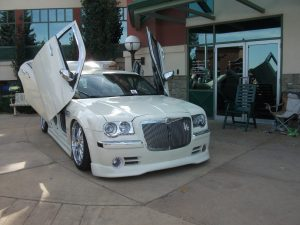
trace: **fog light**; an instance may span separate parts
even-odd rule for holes
[[[119,157],[115,157],[112,161],[112,166],[116,168],[119,168],[124,165],[124,161],[123,158]]]
[[[205,143],[202,147],[202,152],[206,151],[206,146]]]

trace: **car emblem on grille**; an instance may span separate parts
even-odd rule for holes
[[[190,128],[188,124],[187,123],[183,123],[183,127],[186,132],[189,131]]]

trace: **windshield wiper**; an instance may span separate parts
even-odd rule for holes
[[[90,97],[90,95],[83,91],[77,89],[78,92],[87,96],[88,97]]]
[[[90,95],[87,93],[83,91],[77,89],[78,92],[85,95],[87,98],[99,98],[99,96],[94,95]]]

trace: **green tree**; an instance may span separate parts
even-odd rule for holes
[[[115,58],[114,54],[119,43],[119,40],[122,34],[123,29],[121,25],[119,8],[118,10],[117,6],[118,2],[115,0],[81,0],[83,8],[82,25],[84,39],[87,52],[87,58],[98,60],[106,60]]]
[[[0,46],[14,46],[15,27],[13,23],[8,23],[14,21],[14,14],[10,11],[0,11]]]
[[[17,75],[18,72],[20,67],[25,61],[29,60],[29,59],[26,54],[26,48],[29,46],[34,46],[35,44],[35,36],[34,32],[30,27],[31,23],[24,23],[24,26],[21,25],[17,26],[15,38],[15,49],[16,49],[15,53],[15,57],[12,61],[12,66],[14,70],[15,76],[16,74],[17,79],[19,79]],[[31,19],[27,12],[25,10],[24,15],[24,21],[30,21]]]
[[[24,28],[23,32],[25,44],[27,46],[33,46],[37,44],[36,41],[36,36],[33,29],[31,27],[31,13],[30,15],[26,9],[24,12],[24,22],[27,22],[25,23],[24,24]]]

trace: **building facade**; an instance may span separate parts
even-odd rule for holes
[[[118,5],[122,11],[122,20],[124,31],[121,42],[125,40],[127,34],[139,36],[143,47],[136,53],[135,58],[145,57],[144,76],[150,79],[152,72],[152,67],[146,41],[146,25],[150,29],[164,48],[165,54],[165,71],[175,70],[175,77],[169,84],[172,97],[185,99],[203,107],[210,117],[216,118],[224,114],[224,100],[233,98],[237,84],[241,82],[250,82],[258,84],[259,90],[257,109],[259,119],[267,117],[262,103],[279,104],[283,93],[287,91],[299,92],[300,86],[300,70],[297,59],[300,58],[300,45],[296,44],[300,37],[300,30],[296,28],[300,17],[300,3],[296,0],[277,1],[267,0],[200,0],[121,0]],[[49,1],[31,0],[26,1],[14,0],[1,0],[0,8],[0,88],[7,87],[7,83],[16,80],[11,64],[15,51],[15,45],[13,41],[18,26],[28,27],[34,31],[35,37],[35,44],[41,44],[72,20],[77,20],[80,24],[80,0]],[[124,52],[126,70],[131,70],[131,62],[130,53]],[[38,49],[30,46],[25,53],[33,56]]]
[[[16,51],[15,41],[18,32],[18,28],[21,27],[30,34],[25,42],[26,44],[26,54],[27,58],[33,58],[40,46],[67,24],[75,20],[80,24],[81,14],[81,4],[80,0],[66,0],[62,1],[56,0],[49,1],[31,0],[26,1],[14,0],[1,0],[0,3],[0,90],[4,91],[16,78],[12,66],[12,60],[14,59]],[[123,29],[123,34],[120,41],[122,44],[127,36],[127,4],[126,0],[121,0],[119,4]]]
[[[203,107],[210,117],[217,118],[224,114],[224,101],[233,99],[238,82],[249,82],[257,84],[258,93],[256,101],[256,110],[258,118],[265,119],[269,116],[264,107],[264,101],[273,104],[279,104],[283,93],[287,91],[300,92],[300,69],[298,59],[300,55],[300,47],[297,43],[300,37],[300,30],[296,28],[300,17],[300,2],[296,0],[279,1],[265,0],[215,0],[193,1],[187,0],[137,1],[127,0],[130,18],[128,22],[128,34],[136,35],[141,39],[143,48],[136,54],[136,58],[145,57],[146,61],[144,67],[145,75],[151,75],[151,64],[148,54],[145,37],[145,27],[148,26],[165,48],[166,70],[174,70],[176,75],[171,83],[172,95],[181,98],[186,99]],[[130,69],[130,56],[125,52],[126,62],[126,68]]]

